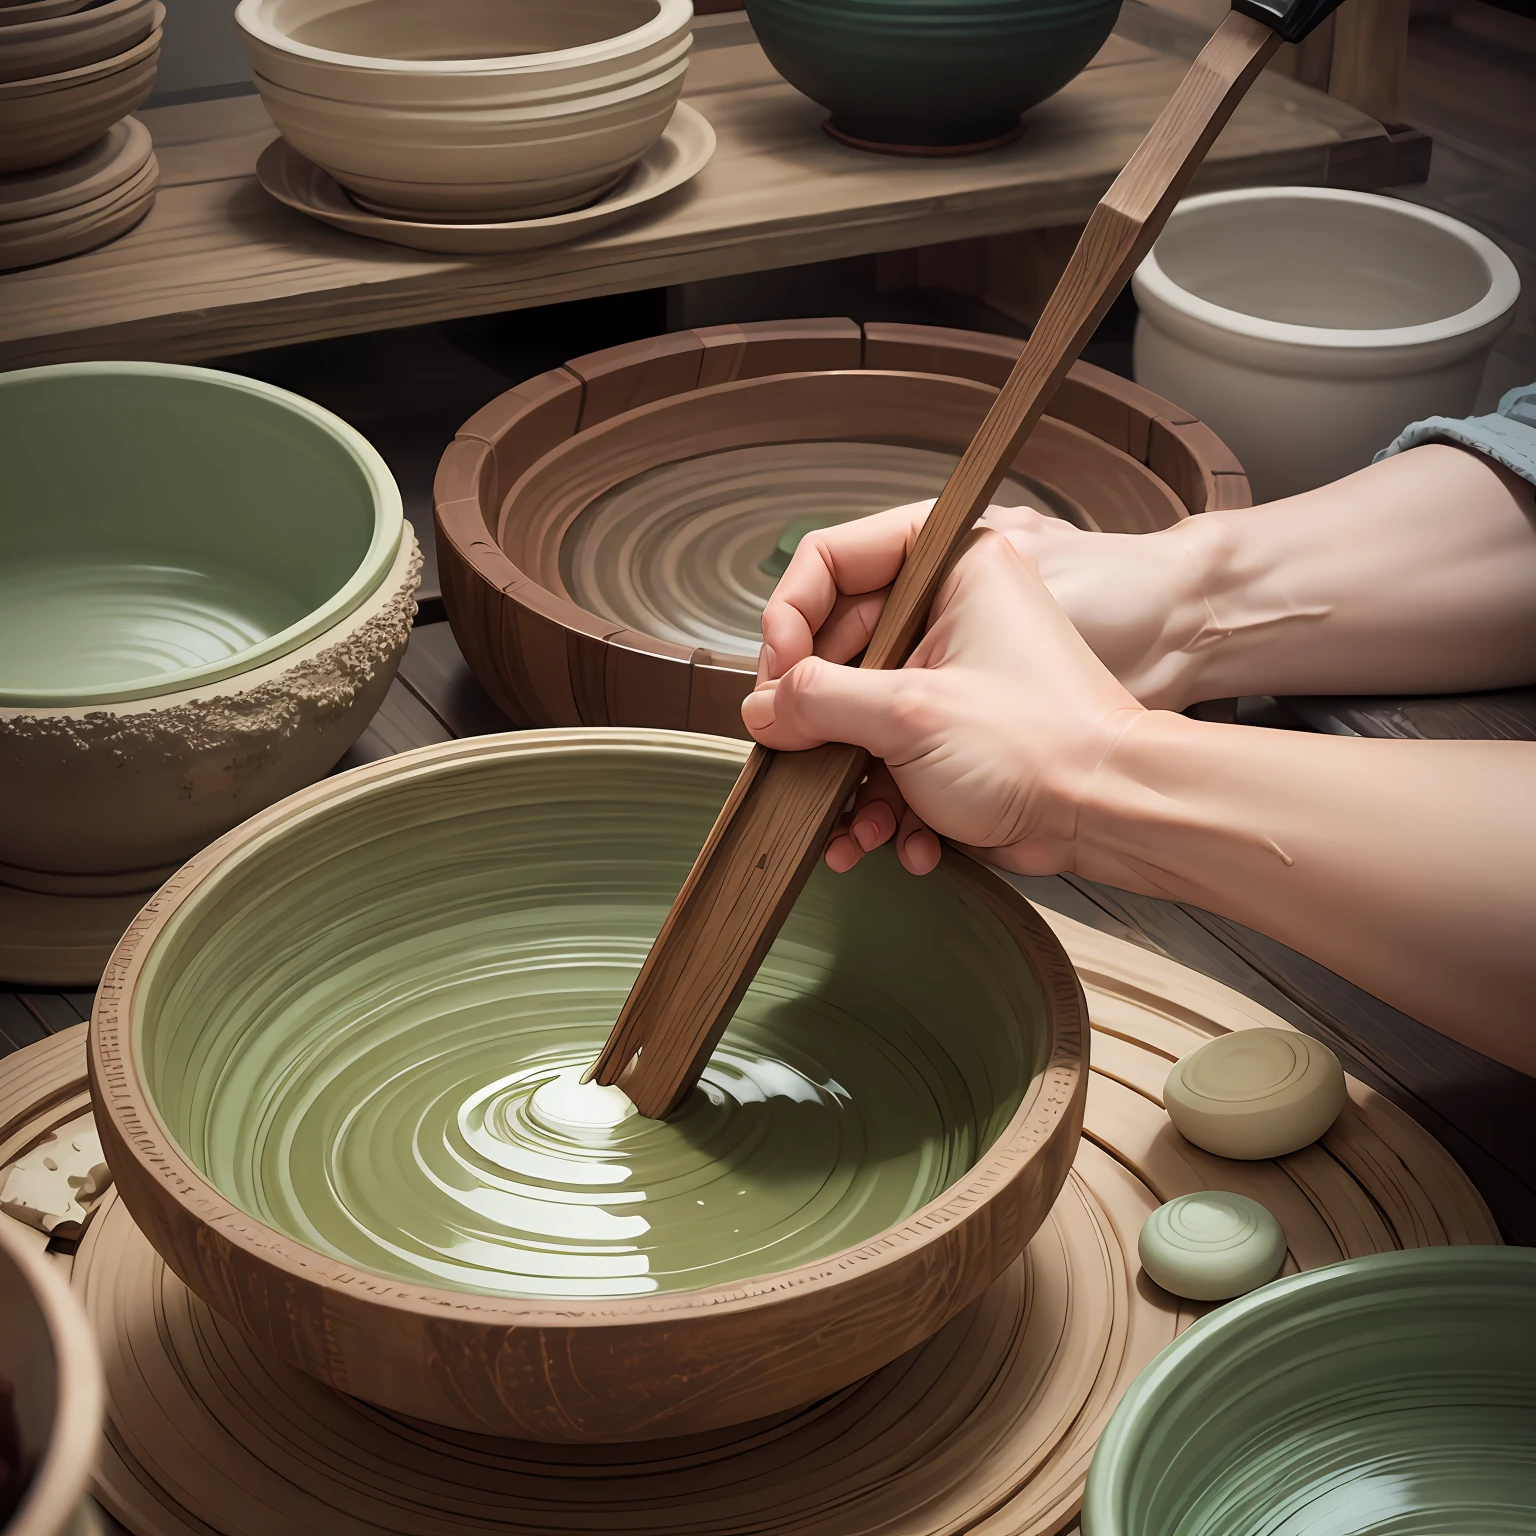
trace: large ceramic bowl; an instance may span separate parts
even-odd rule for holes
[[[73,13],[33,20],[0,29],[0,81],[11,82],[54,75],[89,65],[123,53],[146,39],[159,24],[165,13],[155,0],[103,0],[99,3]]]
[[[372,446],[341,421],[295,395],[231,375],[170,364],[94,363],[38,368],[0,376],[0,747],[6,800],[27,810],[0,823],[0,888],[64,897],[150,890],[188,854],[256,810],[326,772],[362,730],[388,687],[409,631],[419,560],[393,480]],[[0,961],[16,980],[59,978],[18,975],[9,932],[0,941]]]
[[[83,1505],[88,1505],[87,1482],[99,1452],[103,1401],[101,1369],[87,1320],[63,1278],[27,1239],[37,1235],[0,1215],[0,1527],[7,1536],[86,1536],[96,1529]]]
[[[536,725],[602,724],[677,727],[743,736],[738,706],[755,679],[761,612],[797,531],[937,495],[1023,345],[1011,338],[928,327],[822,319],[719,326],[655,337],[579,358],[500,395],[466,423],[441,460],[435,488],[439,564],[454,635],[481,682],[513,720]],[[1125,533],[1157,530],[1207,508],[1249,504],[1242,468],[1210,430],[1167,401],[1097,368],[1074,366],[997,493],[998,502],[1029,504],[1091,529]]]
[[[939,148],[986,147],[1014,134],[1022,114],[1060,89],[1079,73],[1109,37],[1121,0],[747,0],[746,10],[767,57],[790,84],[831,111],[830,127],[837,135],[877,147]]]
[[[1417,1249],[1357,1259],[1277,1281],[1197,1321],[1149,1365],[1124,1397],[1096,1450],[1086,1486],[1082,1536],[1355,1536],[1365,1533],[1526,1533],[1536,1528],[1536,1250],[1500,1247]]]
[[[1410,422],[1432,415],[1462,417],[1473,410],[1489,353],[1513,315],[1521,285],[1511,260],[1486,236],[1441,213],[1399,200],[1336,188],[1245,188],[1182,201],[1132,281],[1139,308],[1134,364],[1137,381],[1179,400],[1210,423],[1243,459],[1261,501],[1285,497],[1361,469]]]
[[[192,860],[155,895],[122,941],[97,997],[90,1060],[99,1131],[122,1198],[154,1246],[193,1290],[258,1343],[347,1393],[412,1416],[476,1431],[555,1441],[647,1439],[717,1429],[811,1401],[862,1377],[937,1331],[1020,1255],[1061,1188],[1076,1147],[1086,1082],[1086,1018],[1074,972],[1051,932],[1008,884],[957,854],[922,882],[879,857],[846,878],[814,875],[691,1098],[670,1122],[623,1119],[609,1102],[564,1101],[600,1045],[748,749],[725,739],[664,732],[545,731],[443,744],[340,775],[264,812]]]
[[[539,217],[580,206],[601,197],[659,139],[681,92],[691,40],[690,0],[566,0],[555,6],[532,0],[445,0],[426,7],[405,0],[241,0],[236,17],[263,100],[285,138],[370,208],[386,213],[462,221]]]
[[[117,122],[141,105],[153,90],[159,56],[163,8],[157,1],[152,8],[154,25],[148,35],[132,47],[97,62],[42,77],[0,82],[0,174],[28,170],[60,162],[95,143]]]

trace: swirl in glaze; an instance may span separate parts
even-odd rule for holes
[[[733,777],[740,750],[709,738],[681,737],[667,750],[612,746],[596,731],[509,738],[496,755],[381,784],[307,813],[226,865],[168,923],[147,963],[134,1033],[157,1110],[191,1161],[247,1213],[323,1252],[376,1273],[438,1287],[526,1297],[627,1296],[724,1284],[788,1269],[868,1240],[933,1199],[971,1167],[1008,1121],[1043,1064],[1039,993],[1021,955],[982,905],[941,873],[917,882],[881,858],[842,878],[818,873],[795,909],[690,1100],[670,1122],[654,1122],[573,1088],[604,1039],[671,898]]]
[[[778,578],[772,556],[786,527],[797,523],[824,526],[937,496],[959,459],[955,454],[907,445],[846,441],[806,441],[739,448],[677,460],[633,476],[595,500],[572,524],[561,545],[561,581],[577,604],[635,630],[680,644],[754,656],[761,639],[760,614]],[[992,500],[999,506],[1029,505],[1052,515],[1069,516],[1070,505],[1044,485],[1013,472],[1006,477]]]

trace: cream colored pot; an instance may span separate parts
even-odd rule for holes
[[[556,7],[529,1],[456,0],[427,9],[397,0],[371,0],[345,8],[334,0],[243,0],[235,14],[263,99],[286,139],[370,206],[386,212],[475,221],[542,216],[590,202],[612,186],[660,137],[680,96],[691,42],[689,0],[579,0]]]
[[[1223,192],[1184,200],[1132,280],[1140,311],[1135,340],[1135,379],[1200,416],[1231,446],[1247,470],[1257,501],[1275,500],[1331,481],[1362,467],[1408,423],[1432,415],[1459,416],[1473,411],[1489,351],[1511,318],[1519,295],[1519,276],[1501,249],[1476,231],[1442,214],[1394,199],[1335,189],[1279,187]]]

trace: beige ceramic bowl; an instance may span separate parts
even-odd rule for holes
[[[286,139],[369,207],[387,213],[466,221],[546,216],[591,202],[608,190],[661,137],[680,95],[691,41],[691,0],[573,0],[554,6],[531,0],[446,0],[427,8],[404,0],[369,0],[347,7],[338,0],[242,0],[235,15],[264,101]]]
[[[159,23],[155,0],[105,0],[82,10],[7,26],[0,33],[0,81],[18,81],[38,78],[80,68],[120,54],[145,40]]]
[[[66,15],[84,9],[91,0],[23,0],[20,4],[0,4],[0,28]]]
[[[124,52],[88,65],[33,79],[0,82],[0,173],[23,171],[52,164],[77,154],[96,142],[117,122],[140,106],[153,90],[160,47],[164,10],[157,0],[151,7],[153,31]]]
[[[7,1536],[80,1536],[94,1529],[86,1485],[97,1455],[103,1406],[101,1369],[87,1320],[62,1277],[28,1242],[29,1230],[0,1215],[0,1382],[11,1389],[0,1397],[0,1442],[16,1436],[26,1473],[14,1478],[0,1467],[0,1522]]]

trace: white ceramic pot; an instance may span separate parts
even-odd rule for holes
[[[681,93],[691,38],[691,0],[567,0],[552,6],[537,0],[443,0],[427,8],[406,0],[369,0],[346,7],[340,0],[242,0],[235,15],[264,101],[286,139],[370,206],[383,212],[470,221],[545,216],[592,201],[615,183],[661,136]]]
[[[85,1536],[96,1529],[86,1486],[99,1451],[103,1405],[102,1373],[89,1322],[61,1274],[28,1240],[38,1235],[0,1215],[0,1380],[10,1389],[0,1401],[1,1435],[18,1439],[22,1461],[31,1465],[30,1476],[0,1479],[0,1522],[7,1536]]]
[[[1246,188],[1182,201],[1132,281],[1140,312],[1135,338],[1135,379],[1199,416],[1233,448],[1248,474],[1257,501],[1275,500],[1323,484],[1362,468],[1410,422],[1431,415],[1460,416],[1472,412],[1490,349],[1511,318],[1520,292],[1516,269],[1496,244],[1456,220],[1406,202],[1333,188]]]

